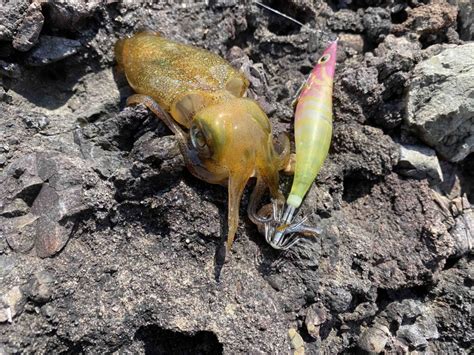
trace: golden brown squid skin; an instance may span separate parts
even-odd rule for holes
[[[154,33],[143,32],[117,42],[115,50],[118,63],[123,69],[130,85],[138,95],[131,96],[127,102],[131,104],[143,103],[160,117],[176,135],[189,170],[199,178],[211,183],[228,184],[228,224],[227,249],[231,248],[238,225],[240,200],[244,189],[250,177],[257,177],[256,193],[252,194],[251,206],[255,206],[254,199],[259,198],[264,187],[268,187],[273,199],[283,200],[283,196],[278,189],[279,175],[278,171],[284,167],[288,160],[288,140],[280,156],[275,150],[270,123],[266,115],[255,101],[243,97],[248,86],[247,79],[222,58],[206,50],[168,40]]]

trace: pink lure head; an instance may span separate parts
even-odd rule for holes
[[[335,40],[329,44],[329,45],[325,50],[322,55],[319,59],[312,72],[311,75],[314,75],[317,79],[332,78],[334,77],[336,63],[337,51],[337,40]]]

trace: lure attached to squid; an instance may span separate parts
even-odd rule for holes
[[[280,226],[276,227],[266,226],[266,238],[270,245],[278,249],[287,249],[296,244],[301,239],[292,233],[303,233],[320,234],[321,229],[303,225],[304,222],[292,223],[294,213],[300,206],[306,194],[321,168],[328,154],[332,136],[332,104],[333,84],[336,62],[337,40],[330,44],[318,61],[302,88],[297,104],[295,114],[295,124],[296,166],[292,188],[286,202],[287,207],[282,217],[277,217]]]

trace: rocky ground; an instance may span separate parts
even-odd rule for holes
[[[0,353],[236,353],[335,353],[350,352],[471,353],[473,337],[472,313],[474,210],[474,62],[474,9],[470,0],[414,0],[264,1],[307,25],[303,28],[258,6],[234,1],[212,1],[180,6],[79,2],[2,1],[0,20]],[[175,141],[163,124],[142,107],[125,107],[124,100],[132,92],[114,66],[113,46],[116,40],[144,27],[156,30],[169,38],[201,46],[224,56],[246,73],[252,84],[249,94],[259,100],[271,119],[275,133],[292,131],[291,101],[329,39],[341,38],[334,96],[335,121],[333,143],[328,160],[301,209],[301,215],[324,227],[323,235],[284,254],[271,249],[245,214],[248,191],[243,200],[238,236],[218,284],[214,279],[214,253],[225,228],[227,190],[199,181],[186,171]],[[287,193],[292,178],[282,177],[282,189]]]

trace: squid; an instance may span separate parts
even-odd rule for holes
[[[307,192],[321,169],[329,151],[332,135],[332,103],[333,83],[336,64],[337,44],[337,38],[327,48],[319,59],[302,88],[296,105],[294,125],[296,153],[296,164],[293,182],[290,193],[286,201],[286,208],[283,214],[279,211],[274,210],[273,223],[265,223],[265,236],[268,243],[277,249],[288,249],[301,240],[297,233],[302,234],[320,234],[322,229],[305,225],[303,221],[293,224],[293,219],[296,210],[300,207]]]
[[[119,68],[123,70],[130,86],[136,93],[128,98],[127,105],[143,104],[160,118],[175,135],[188,170],[198,178],[210,183],[228,186],[228,228],[226,243],[221,243],[216,253],[216,276],[217,280],[224,263],[226,252],[231,249],[238,226],[240,201],[246,184],[251,177],[256,177],[255,188],[250,198],[248,213],[251,220],[257,224],[269,222],[256,212],[257,205],[265,190],[269,190],[274,205],[283,205],[285,200],[279,189],[279,171],[288,168],[290,148],[289,139],[284,135],[274,142],[270,121],[256,101],[243,97],[249,84],[245,76],[220,57],[206,50],[168,40],[156,33],[146,31],[118,41],[115,46],[115,53]]]

